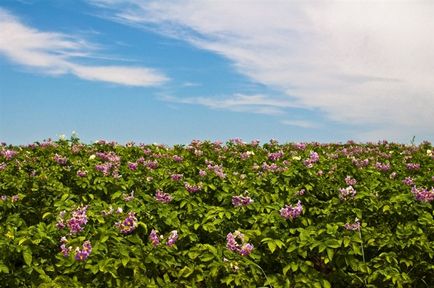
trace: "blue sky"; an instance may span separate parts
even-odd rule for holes
[[[430,1],[316,1],[214,1],[50,0],[2,0],[0,4],[0,140],[11,144],[24,144],[64,134],[68,136],[75,130],[85,143],[101,139],[149,143],[184,144],[194,139],[222,140],[241,138],[246,141],[257,139],[265,142],[273,138],[283,142],[313,141],[337,142],[351,139],[364,142],[385,139],[407,143],[415,136],[417,141],[434,141],[434,41],[431,33],[434,29],[434,4]]]

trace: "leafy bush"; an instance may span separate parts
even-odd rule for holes
[[[0,283],[6,287],[257,287],[434,287],[434,232],[433,205],[434,159],[430,142],[409,146],[387,142],[360,144],[350,142],[343,144],[299,143],[280,145],[275,140],[260,146],[258,142],[246,143],[234,138],[225,144],[195,141],[186,146],[140,145],[129,143],[124,146],[111,142],[102,141],[86,146],[75,137],[69,140],[47,141],[19,147],[3,144],[0,149]]]

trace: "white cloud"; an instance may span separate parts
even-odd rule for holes
[[[186,97],[178,98],[171,96],[163,96],[162,99],[169,102],[188,104],[201,105],[212,109],[221,110],[227,110],[239,112],[245,112],[270,115],[275,115],[284,114],[285,109],[290,108],[296,108],[297,106],[287,99],[275,99],[262,95],[246,95],[237,93],[229,97],[224,98],[208,97]]]
[[[7,11],[0,8],[0,54],[2,54],[12,61],[26,67],[35,69],[40,72],[53,75],[72,74],[82,79],[94,81],[100,81],[130,86],[150,86],[159,85],[168,80],[163,74],[151,69],[138,67],[118,66],[95,66],[78,64],[77,59],[85,57],[93,57],[93,52],[97,49],[96,45],[87,42],[79,38],[65,35],[66,34],[51,32],[42,32],[23,24],[15,17]]]
[[[304,120],[284,120],[280,122],[285,125],[294,126],[308,129],[311,128],[318,128],[318,125],[312,122]]]
[[[360,127],[366,124],[378,127],[374,130],[357,128],[354,134],[366,133],[370,135],[380,132],[379,138],[389,137],[406,141],[410,135],[423,135],[434,140],[434,79],[434,38],[431,33],[434,29],[434,2],[430,1],[208,1],[145,1],[97,0],[98,4],[114,10],[112,16],[123,23],[154,29],[168,36],[185,40],[200,48],[215,52],[231,60],[238,71],[255,81],[285,93],[298,105],[319,109],[331,120]]]

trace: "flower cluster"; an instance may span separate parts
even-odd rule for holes
[[[347,176],[345,179],[346,184],[350,186],[355,186],[353,185],[357,184],[357,180],[351,177],[352,176]]]
[[[187,182],[185,182],[184,185],[185,189],[190,193],[197,193],[195,192],[201,191],[202,187],[202,185],[200,184],[196,185],[192,184],[190,184]]]
[[[366,167],[369,165],[369,159],[359,160],[361,159],[353,159],[352,162],[357,168],[361,168]]]
[[[87,171],[83,170],[78,170],[76,174],[78,177],[86,177],[87,175]]]
[[[137,227],[138,226],[137,219],[134,212],[129,212],[127,217],[121,222],[119,222],[115,223],[115,225],[120,231],[120,232],[124,234],[128,234],[134,231]]]
[[[267,164],[265,161],[261,166],[262,170],[267,171],[276,171],[280,170],[279,166],[278,165],[274,163],[270,164]]]
[[[124,201],[128,202],[134,199],[134,191],[130,192],[132,193],[123,196]]]
[[[412,177],[406,177],[403,181],[404,184],[408,186],[412,186],[414,185],[414,181]]]
[[[279,151],[277,152],[269,153],[268,155],[268,159],[271,161],[275,161],[283,157],[284,155],[283,151]]]
[[[420,164],[416,163],[407,163],[406,166],[407,169],[413,171],[419,170],[420,168]]]
[[[87,223],[87,218],[86,213],[89,205],[85,205],[87,206],[80,207],[73,211],[70,219],[66,221],[66,225],[65,224],[65,219],[66,211],[63,211],[59,213],[59,219],[56,225],[57,229],[62,229],[66,227],[67,226],[70,232],[70,234],[75,234],[80,232],[84,229],[84,225],[88,224]]]
[[[226,174],[224,173],[222,165],[216,165],[208,164],[207,167],[207,169],[214,172],[216,176],[217,176],[222,179],[224,179],[226,176]]]
[[[178,162],[178,163],[183,161],[183,157],[176,155],[175,154],[172,158],[172,159],[174,162]]]
[[[414,185],[411,191],[417,200],[423,202],[430,202],[434,200],[434,188],[430,188],[432,189],[430,190],[423,188],[417,188]]]
[[[138,167],[138,163],[136,162],[128,162],[128,168],[133,171],[136,171]]]
[[[253,201],[249,196],[243,196],[239,195],[241,196],[233,196],[232,198],[232,202],[233,206],[237,207],[242,206],[246,206],[254,202]]]
[[[340,192],[339,198],[342,200],[346,200],[352,198],[354,198],[356,194],[356,190],[351,186],[346,187],[348,188],[342,188],[338,191]]]
[[[156,230],[152,229],[148,237],[151,243],[154,247],[158,246],[160,243],[160,239],[161,239],[165,238],[161,235],[159,236]],[[170,247],[174,245],[175,244],[177,240],[179,235],[178,236],[177,230],[172,230],[174,231],[171,231],[166,242],[166,245]]]
[[[300,216],[303,211],[303,208],[300,200],[299,199],[297,203],[295,206],[291,205],[285,205],[285,207],[280,209],[280,214],[283,218],[292,220]]]
[[[177,230],[172,230],[174,231],[171,231],[167,241],[166,244],[166,245],[170,247],[175,244],[175,243],[178,238]]]
[[[171,195],[160,190],[157,190],[155,195],[155,199],[159,202],[164,203],[168,203],[172,201],[172,199]]]
[[[143,164],[149,169],[153,170],[157,169],[159,165],[157,161],[155,160],[151,161],[145,161]]]
[[[375,166],[378,170],[385,172],[390,170],[391,166],[390,168],[390,164],[386,163],[383,163],[377,162]]]
[[[178,181],[182,179],[183,178],[183,174],[173,174],[172,173],[171,178],[173,181]]]
[[[82,244],[82,249],[78,249],[80,248],[78,246],[75,251],[76,252],[75,257],[74,257],[76,261],[82,261],[86,260],[89,256],[91,254],[92,250],[91,242],[87,240]]]
[[[62,253],[64,257],[68,257],[72,249],[72,246],[66,247],[66,243],[68,242],[66,238],[66,237],[63,236],[60,241],[61,243],[60,247],[61,251],[61,253]]]
[[[316,152],[312,151],[309,156],[309,158],[304,161],[304,165],[309,168],[312,168],[314,163],[318,162],[319,160],[319,154]]]
[[[249,243],[245,243],[244,235],[238,230],[233,233],[228,233],[226,238],[227,242],[226,247],[230,250],[238,253],[242,256],[246,256],[249,255],[252,251],[254,247],[253,245]]]
[[[102,172],[104,176],[108,176],[111,174],[113,177],[118,178],[120,177],[119,172],[120,162],[121,160],[119,156],[118,156],[113,152],[103,153],[105,152],[98,152],[94,155],[99,158],[105,162],[101,164],[97,164],[95,167],[96,170]]]
[[[344,225],[344,229],[353,231],[360,230],[360,223],[359,219],[356,218],[355,221],[355,223],[347,223]]]
[[[66,165],[67,161],[67,158],[59,155],[56,153],[53,158],[55,162],[61,165]]]
[[[3,150],[0,152],[6,159],[7,160],[11,160],[17,153],[16,151],[12,150]]]
[[[249,158],[250,156],[254,155],[254,152],[252,151],[246,151],[248,152],[244,152],[240,153],[240,158],[243,160],[245,160]]]

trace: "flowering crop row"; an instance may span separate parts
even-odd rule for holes
[[[434,286],[434,158],[431,143],[425,142],[417,146],[384,142],[360,144],[351,141],[341,144],[299,143],[281,145],[273,140],[262,145],[257,141],[246,143],[236,138],[225,143],[193,140],[190,144],[170,147],[156,144],[148,145],[131,143],[120,145],[114,142],[100,141],[90,145],[83,144],[76,138],[66,140],[37,142],[26,146],[0,145],[0,282],[9,287],[243,287],[430,287]]]

